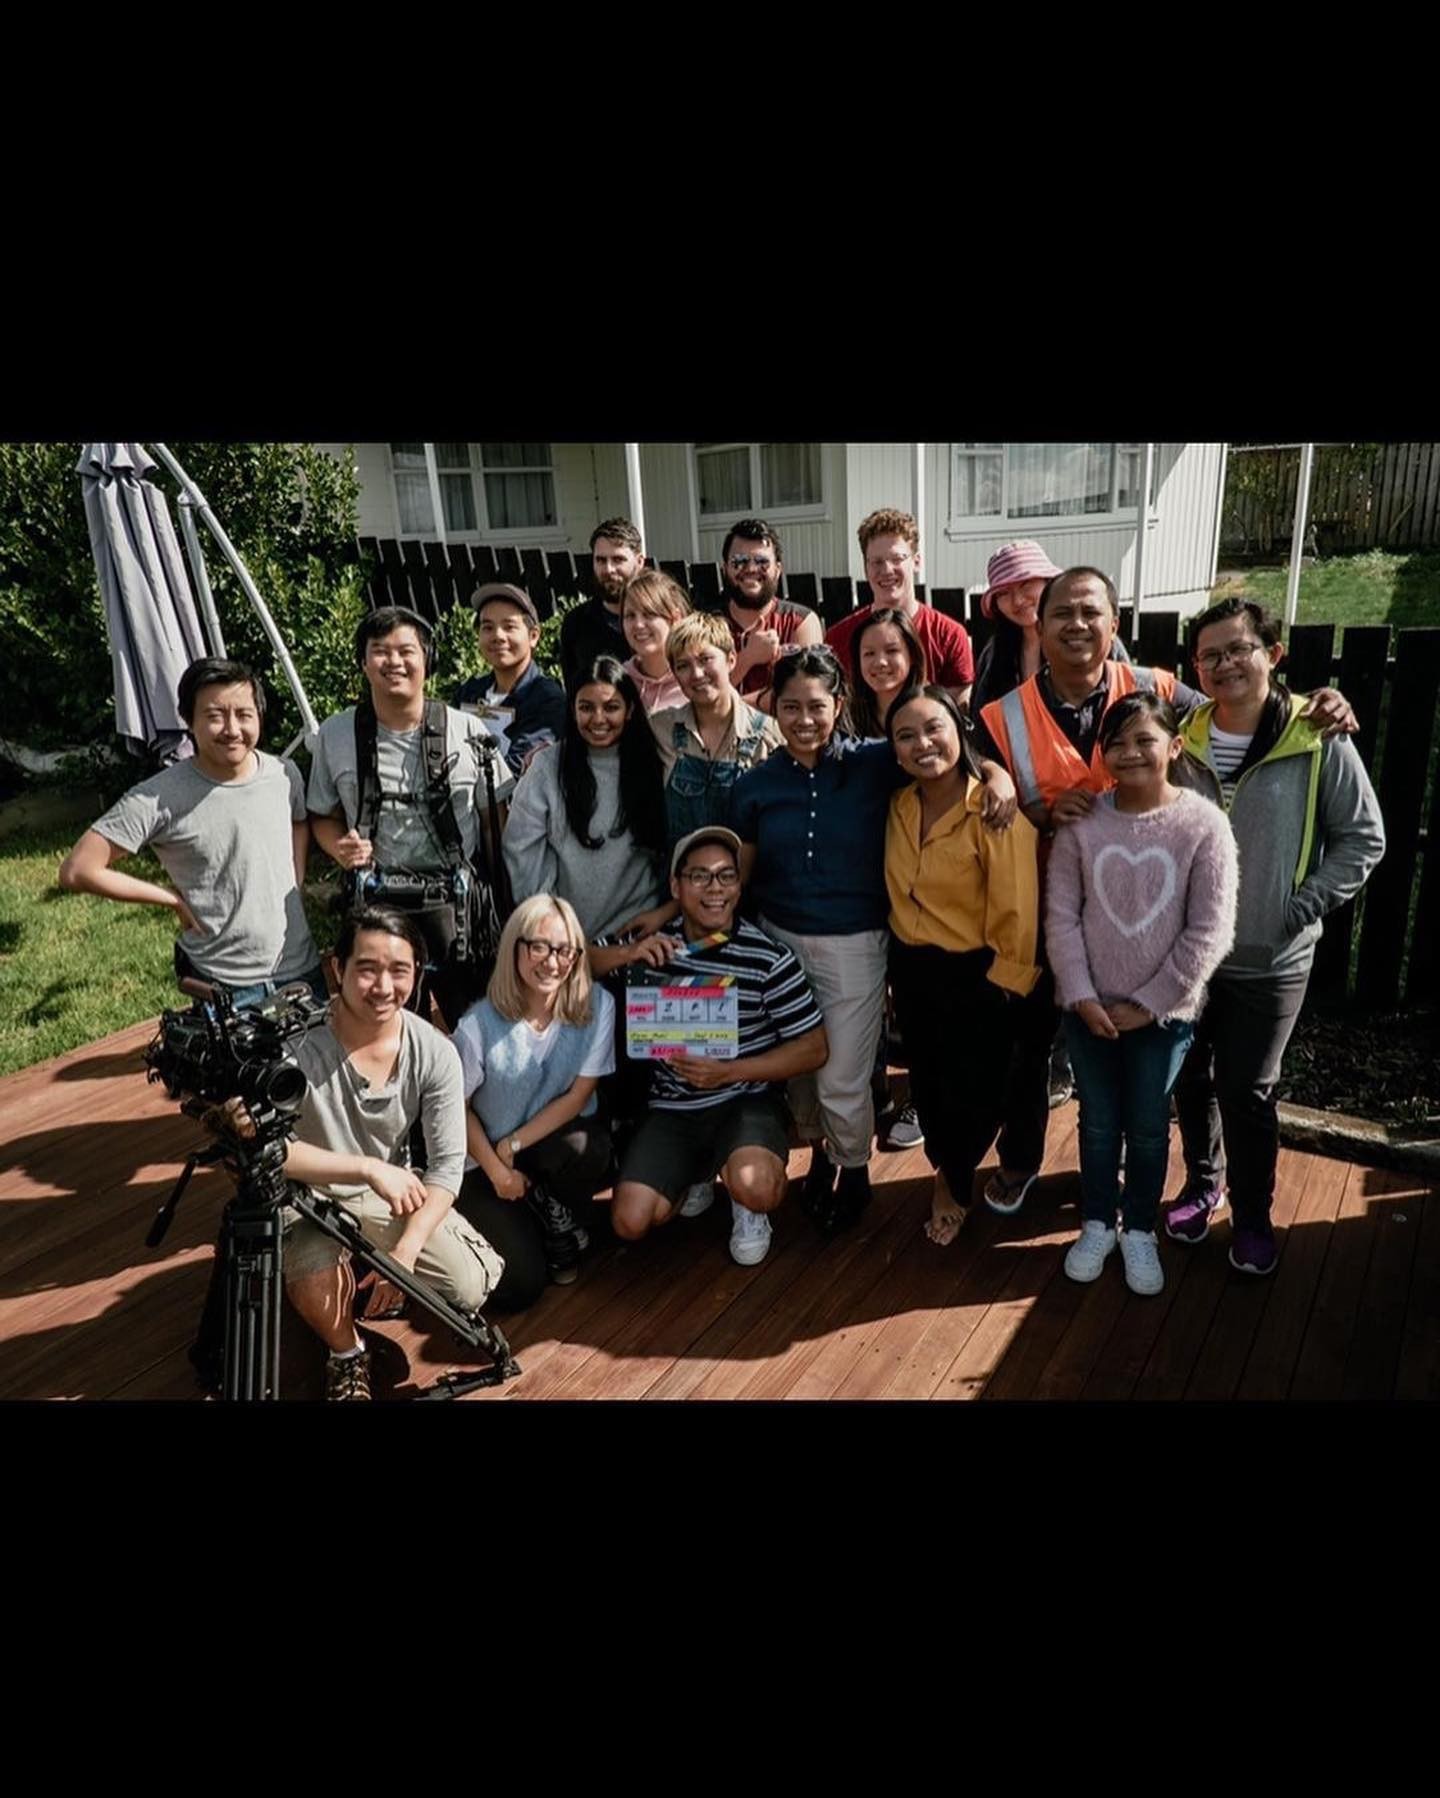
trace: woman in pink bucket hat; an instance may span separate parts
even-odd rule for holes
[[[982,615],[995,620],[994,632],[977,657],[975,685],[970,700],[972,715],[977,715],[982,706],[1004,695],[1039,671],[1041,656],[1037,609],[1041,592],[1048,581],[1063,571],[1050,560],[1043,548],[1034,540],[1019,540],[1003,546],[990,557],[987,569],[987,589],[981,600]],[[1126,662],[1130,659],[1117,634],[1111,654],[1114,659]]]

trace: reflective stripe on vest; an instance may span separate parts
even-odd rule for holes
[[[1013,775],[1016,781],[1018,801],[1022,808],[1040,802],[1042,797],[1031,748],[1025,710],[1020,687],[1015,687],[1001,698],[1000,707],[1007,734]]]

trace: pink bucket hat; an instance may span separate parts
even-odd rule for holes
[[[983,616],[994,616],[994,595],[1004,588],[1036,578],[1048,580],[1063,572],[1053,564],[1039,544],[1031,540],[1020,540],[1006,545],[992,555],[987,566],[987,589],[980,600]]]

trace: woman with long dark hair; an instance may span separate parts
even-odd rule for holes
[[[983,827],[980,775],[959,709],[947,690],[930,684],[904,696],[890,709],[886,730],[900,767],[913,782],[891,800],[884,856],[891,936],[889,970],[898,1021],[909,1052],[911,1089],[924,1132],[927,1157],[936,1171],[927,1235],[940,1247],[951,1243],[966,1219],[976,1169],[1001,1126],[1018,1009],[1038,979],[1036,832],[1023,816],[1001,833]]]
[[[661,900],[666,813],[660,760],[635,685],[616,658],[600,655],[579,669],[569,691],[565,731],[560,743],[540,750],[515,789],[504,834],[504,853],[517,903],[542,891],[564,899],[574,907],[587,941],[634,924]]]
[[[785,746],[735,784],[734,818],[742,842],[744,883],[762,929],[792,950],[804,969],[825,1020],[830,1056],[822,1068],[790,1081],[789,1098],[801,1136],[815,1144],[802,1203],[827,1232],[854,1221],[870,1197],[868,1164],[875,1127],[871,1076],[884,1015],[888,904],[883,871],[883,847],[890,796],[903,778],[886,743],[839,736],[835,727],[847,699],[844,673],[833,651],[818,645],[782,657],[775,667],[771,697]]]
[[[850,697],[846,709],[845,728],[857,738],[884,740],[888,710],[902,692],[932,681],[930,658],[907,615],[898,608],[873,609],[865,623],[854,633],[850,645]]]

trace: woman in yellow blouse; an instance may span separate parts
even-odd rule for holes
[[[955,1240],[970,1207],[975,1171],[1000,1129],[1012,1045],[1014,1012],[1040,976],[1035,958],[1037,911],[1036,831],[1023,817],[999,834],[981,825],[982,787],[959,711],[947,690],[928,684],[892,707],[885,726],[899,763],[914,783],[893,796],[887,825],[886,876],[890,900],[890,977],[900,1031],[909,1051],[911,1091],[925,1135],[925,1153],[936,1171],[927,1236],[940,1247]]]

